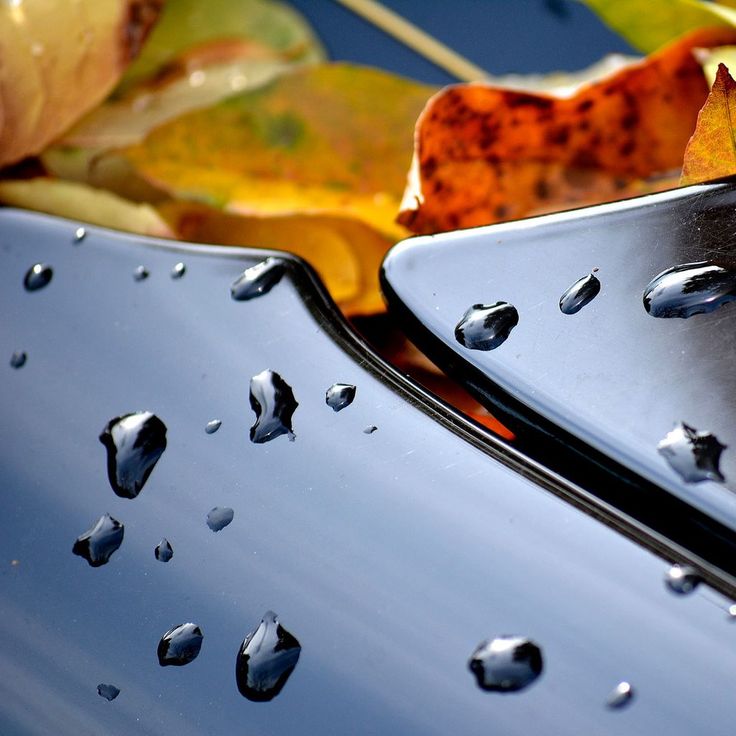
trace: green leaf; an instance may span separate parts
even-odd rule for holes
[[[611,27],[623,36],[635,47],[646,52],[654,51],[674,39],[697,28],[724,26],[736,26],[736,3],[720,4],[694,0],[609,0],[578,0],[593,10]]]

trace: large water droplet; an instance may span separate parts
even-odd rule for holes
[[[205,432],[208,434],[213,434],[218,431],[222,423],[220,419],[215,419],[208,422],[205,427]]]
[[[674,564],[668,571],[665,577],[665,584],[670,591],[679,595],[686,595],[694,591],[700,583],[702,579],[696,570],[690,566],[684,565]]]
[[[280,693],[298,661],[301,649],[299,642],[294,636],[281,626],[275,613],[268,611],[263,617],[258,627],[247,635],[239,649],[236,661],[236,680],[238,689],[243,696],[251,701],[264,702],[270,701]]]
[[[73,546],[73,553],[86,559],[91,567],[98,567],[107,563],[110,557],[121,545],[124,535],[124,525],[106,513],[96,522],[94,526],[78,537]]]
[[[173,548],[170,543],[166,538],[163,538],[159,544],[155,548],[154,553],[156,559],[162,562],[169,562],[172,558],[174,553]]]
[[[581,278],[571,285],[562,295],[559,302],[559,308],[563,314],[570,315],[577,313],[579,311],[597,296],[600,291],[601,285],[599,279],[593,274],[599,269],[595,269],[588,275]]]
[[[234,509],[227,507],[215,507],[207,514],[206,522],[209,528],[214,532],[218,532],[223,529],[231,523],[234,517]]]
[[[158,644],[157,652],[159,663],[162,667],[167,666],[183,666],[193,661],[199,654],[203,638],[202,630],[195,623],[185,623],[172,628],[165,633]]]
[[[186,271],[186,266],[183,262],[179,262],[172,268],[171,275],[171,279],[180,279],[185,275]]]
[[[326,404],[332,408],[336,413],[350,405],[354,400],[356,393],[356,386],[348,384],[336,383],[326,390]]]
[[[53,270],[48,264],[36,263],[28,270],[24,278],[24,286],[27,291],[36,291],[45,287],[52,280]]]
[[[618,709],[622,708],[630,703],[634,696],[634,691],[630,683],[622,680],[609,694],[606,701],[606,706],[611,709]]]
[[[88,233],[84,227],[78,227],[75,231],[73,239],[73,244],[78,244],[82,242]]]
[[[97,687],[97,694],[109,701],[113,700],[121,693],[120,689],[113,685],[109,684],[100,683]]]
[[[295,437],[292,428],[292,416],[298,405],[291,388],[282,378],[279,374],[271,370],[265,370],[250,379],[250,405],[256,415],[256,422],[250,429],[250,440],[255,443],[264,443],[285,434],[293,441]]]
[[[140,493],[157,462],[166,448],[166,427],[160,419],[150,412],[137,412],[114,418],[110,420],[98,438],[107,449],[107,468],[110,485],[117,495],[124,498],[134,498]]]
[[[686,482],[691,483],[707,480],[723,482],[724,478],[719,469],[720,456],[726,446],[720,443],[714,435],[708,432],[700,432],[688,425],[681,422],[661,440],[657,447],[659,454],[663,456],[669,464]]]
[[[712,312],[729,302],[736,300],[736,271],[706,262],[699,262],[674,266],[658,274],[646,287],[643,294],[644,307],[651,316],[662,318],[688,318],[694,315]]]
[[[527,638],[515,636],[503,636],[481,643],[473,653],[468,666],[475,676],[479,687],[485,691],[512,692],[522,690],[534,681],[542,673],[543,663],[541,649]]]
[[[134,270],[133,277],[135,281],[143,281],[149,277],[149,272],[145,266],[140,265]]]
[[[486,351],[499,347],[508,337],[512,329],[518,324],[519,318],[518,312],[514,306],[506,302],[499,301],[492,305],[475,304],[467,310],[455,328],[455,337],[457,341],[467,348]]]
[[[18,369],[24,366],[27,361],[27,353],[23,351],[15,351],[11,356],[10,362],[10,366],[15,369]]]
[[[375,425],[368,425],[368,426],[364,428],[363,433],[367,434],[371,434],[377,431],[378,429],[379,428]]]
[[[264,261],[245,270],[237,280],[231,285],[231,295],[234,300],[241,301],[246,301],[266,294],[280,281],[286,270],[284,262],[278,259],[270,257]]]

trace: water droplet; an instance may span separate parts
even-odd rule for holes
[[[10,366],[15,369],[18,369],[24,366],[27,361],[27,353],[23,351],[17,351],[12,354],[10,361]]]
[[[518,324],[519,318],[518,312],[514,306],[505,302],[499,301],[492,305],[475,304],[467,310],[455,329],[455,339],[467,348],[486,351],[497,348],[507,339],[512,329]]]
[[[299,642],[292,634],[282,627],[275,612],[268,611],[263,617],[258,627],[247,635],[239,649],[236,661],[236,680],[239,692],[249,700],[257,702],[268,702],[279,694],[297,664],[301,650]]]
[[[162,562],[169,562],[172,558],[174,553],[173,548],[170,543],[166,538],[163,538],[160,543],[156,547],[154,551],[156,559]]]
[[[195,70],[189,75],[188,80],[190,86],[195,88],[201,86],[205,83],[206,79],[206,73],[202,70]]]
[[[199,626],[193,623],[185,623],[172,628],[163,635],[158,645],[157,653],[160,666],[181,666],[191,663],[198,655],[202,646],[203,634]]]
[[[231,523],[234,517],[234,509],[227,507],[214,507],[208,514],[206,520],[208,527],[214,532],[218,532],[223,529]]]
[[[665,577],[665,584],[670,591],[679,595],[686,595],[694,591],[700,583],[702,579],[695,569],[687,565],[674,564],[668,571]]]
[[[685,423],[680,422],[657,445],[658,452],[678,474],[682,477],[685,482],[692,483],[708,480],[723,482],[724,478],[719,469],[719,464],[721,453],[727,446],[721,444],[715,436],[708,432],[700,432]]]
[[[86,559],[91,567],[98,567],[107,563],[110,557],[121,545],[124,535],[124,525],[106,513],[97,521],[93,527],[77,538],[72,549],[73,553]]]
[[[218,431],[222,424],[221,420],[217,419],[213,419],[206,424],[205,429],[206,434],[213,434]]]
[[[606,706],[611,709],[619,709],[628,705],[634,697],[634,691],[629,682],[622,681],[610,692],[606,700]]]
[[[326,390],[326,404],[332,408],[336,413],[350,405],[354,400],[356,393],[356,386],[348,384],[336,383]]]
[[[231,295],[234,300],[241,301],[246,301],[266,294],[280,281],[285,272],[286,267],[283,261],[270,257],[262,262],[245,270],[237,280],[231,285]]]
[[[143,281],[149,277],[149,272],[144,265],[140,265],[134,270],[133,277],[135,281]]]
[[[171,279],[180,279],[185,275],[186,271],[186,266],[183,262],[179,262],[172,268],[171,275]]]
[[[589,275],[581,278],[571,285],[562,295],[559,302],[559,307],[562,313],[568,315],[573,315],[579,311],[597,296],[600,291],[601,285],[599,280],[594,274],[598,269],[594,269]]]
[[[24,278],[24,286],[27,291],[37,291],[47,286],[52,279],[53,275],[53,270],[48,264],[36,263],[28,270]]]
[[[160,419],[150,412],[136,412],[111,419],[98,437],[107,450],[107,468],[109,482],[116,495],[125,498],[134,498],[139,494],[166,447],[166,427]]]
[[[646,287],[643,294],[644,307],[651,316],[661,318],[688,318],[694,315],[711,312],[736,299],[736,271],[706,262],[699,262],[674,266],[658,274]]]
[[[729,617],[729,620],[734,621],[736,621],[736,604],[731,604],[727,610],[727,613]]]
[[[378,430],[378,427],[374,425],[369,425],[362,431],[366,434],[371,434]]]
[[[75,231],[74,237],[72,242],[75,244],[79,244],[86,237],[87,233],[85,227],[78,227]]]
[[[97,686],[97,691],[98,695],[104,698],[109,701],[113,700],[121,693],[120,689],[115,686],[111,684],[106,684],[102,683]]]
[[[36,42],[31,45],[31,55],[37,58],[42,57],[45,51],[45,47],[43,43]]]
[[[485,691],[510,692],[522,690],[538,678],[543,668],[542,654],[540,648],[527,638],[515,636],[503,636],[481,643],[473,653],[468,666],[475,676],[479,687]]]
[[[292,416],[298,405],[291,388],[278,373],[270,370],[265,370],[250,379],[250,405],[256,415],[256,422],[250,429],[250,440],[255,443],[265,443],[285,433],[292,442],[295,438],[292,428]]]

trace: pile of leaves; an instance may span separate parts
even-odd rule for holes
[[[487,224],[736,174],[736,148],[731,107],[736,88],[727,66],[736,66],[736,0],[649,0],[644,11],[640,0],[580,0],[648,56],[610,59],[584,72],[532,78],[496,78],[437,89],[376,69],[327,60],[318,36],[288,4],[275,0],[29,0],[0,4],[0,201],[128,231],[200,242],[283,249],[305,257],[317,270],[346,316],[372,315],[383,311],[376,275],[387,248],[406,236]]]

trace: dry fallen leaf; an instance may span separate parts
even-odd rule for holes
[[[736,83],[725,66],[721,63],[718,68],[715,80],[706,102],[698,116],[696,128],[686,148],[680,185],[694,184],[713,180],[736,174]]]
[[[724,28],[698,31],[664,48],[658,53],[587,86],[568,98],[503,90],[482,84],[459,85],[443,90],[428,103],[417,124],[415,158],[399,221],[417,233],[429,233],[491,223],[588,203],[606,201],[645,191],[644,178],[664,175],[680,167],[685,148],[708,90],[701,68],[691,52],[694,47],[726,44],[736,39],[736,31]]]
[[[85,0],[73,3],[41,0],[35,2],[5,2],[0,5],[0,157],[0,166],[7,165],[39,152],[81,116],[105,98],[139,50],[158,14],[163,0]]]

